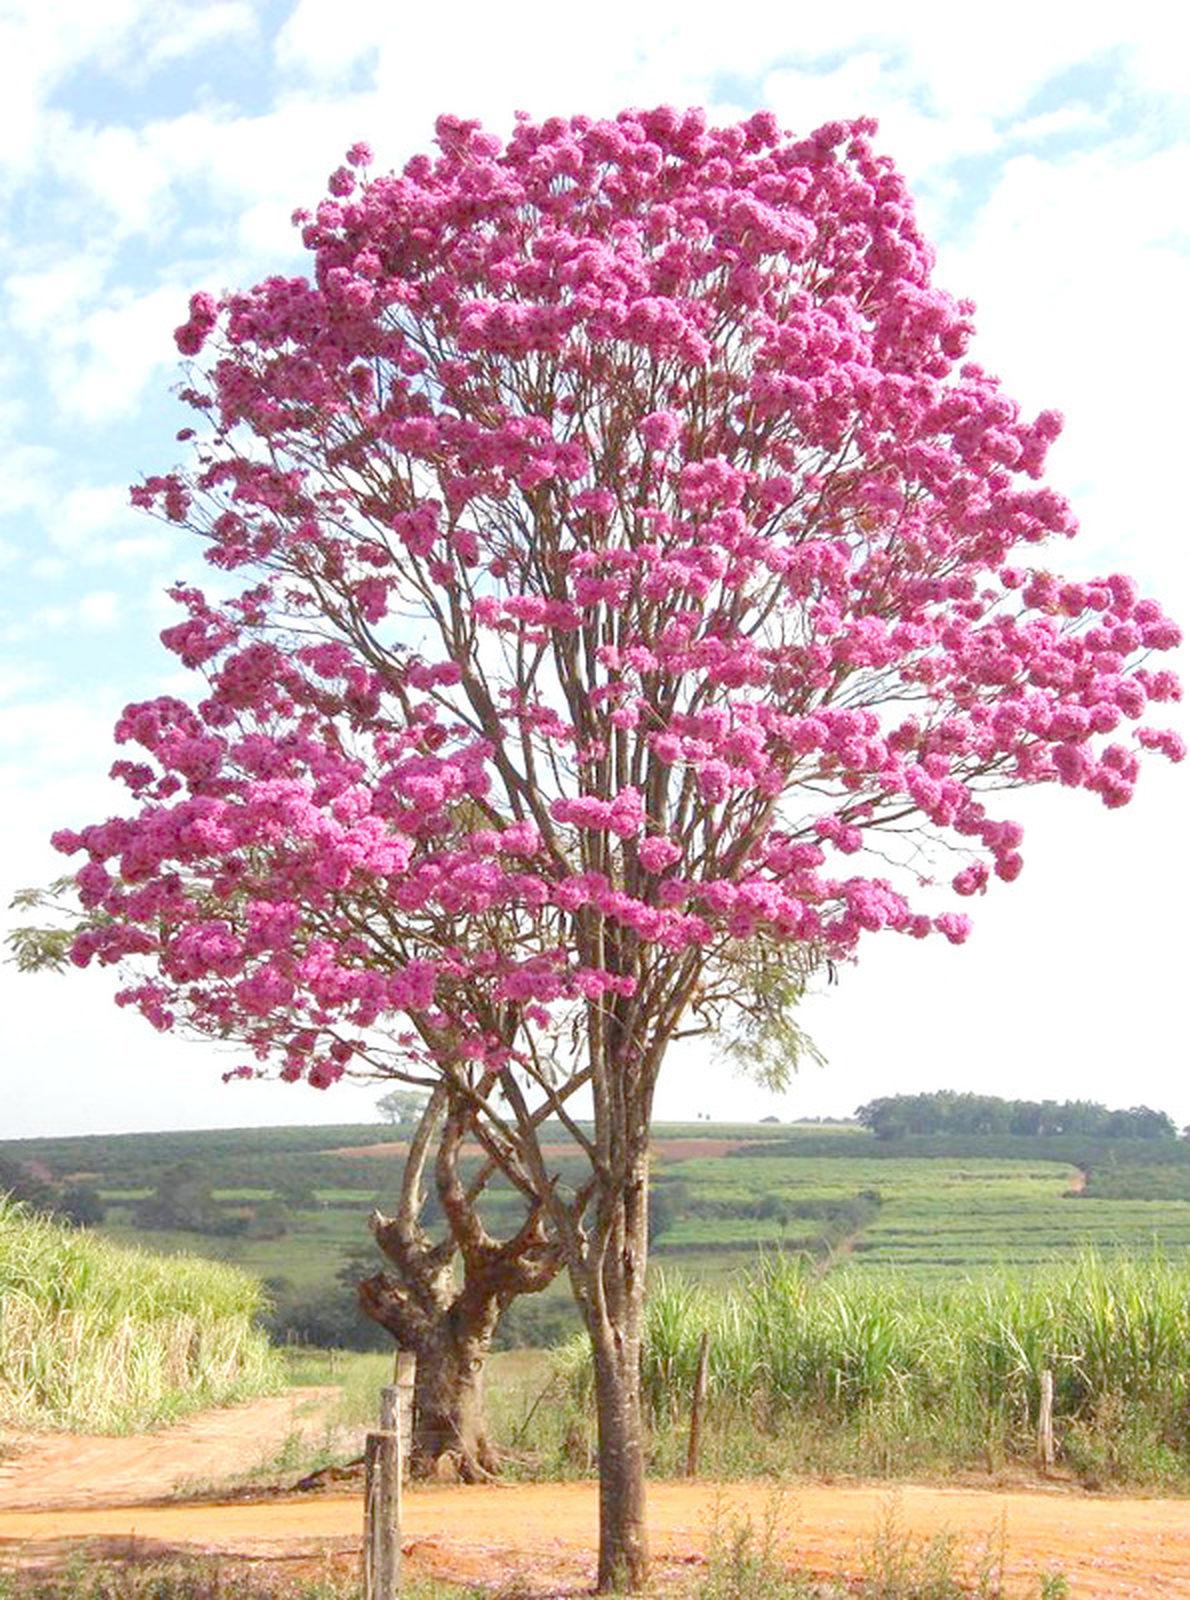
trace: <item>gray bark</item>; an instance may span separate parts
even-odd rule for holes
[[[645,1435],[641,1397],[641,1354],[647,1250],[647,1159],[642,1147],[634,1153],[626,1183],[605,1196],[597,1209],[592,1251],[584,1267],[572,1273],[575,1290],[586,1319],[594,1361],[600,1484],[600,1527],[597,1592],[637,1591],[645,1585],[648,1568],[648,1543],[645,1516]]]

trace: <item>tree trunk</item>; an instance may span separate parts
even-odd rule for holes
[[[458,1315],[462,1297],[426,1334],[417,1350],[413,1405],[413,1432],[410,1463],[414,1476],[456,1477],[465,1482],[482,1481],[498,1470],[498,1460],[487,1436],[482,1377],[496,1317],[478,1317],[470,1325]]]
[[[399,1347],[415,1354],[412,1437],[410,1443],[410,1471],[416,1476],[456,1476],[473,1483],[499,1469],[496,1454],[488,1441],[483,1392],[483,1371],[501,1308],[494,1297],[467,1290],[454,1294],[450,1285],[438,1286],[442,1299],[435,1305],[426,1294],[414,1313],[408,1296],[391,1276],[381,1273],[359,1284],[359,1302],[366,1315],[391,1332]]]
[[[615,1337],[595,1340],[595,1377],[599,1456],[599,1551],[597,1592],[639,1591],[645,1585],[648,1563],[648,1547],[645,1520],[645,1482],[644,1437],[640,1387],[640,1337]]]
[[[598,1430],[600,1493],[600,1518],[597,1592],[636,1592],[646,1585],[648,1565],[648,1546],[645,1516],[645,1446],[640,1369],[647,1246],[647,1163],[642,1150],[624,1187],[602,1197],[595,1258],[576,1284],[592,1341]]]
[[[399,1348],[416,1355],[410,1470],[421,1476],[456,1476],[473,1483],[498,1471],[498,1458],[487,1437],[483,1397],[483,1371],[498,1321],[516,1297],[545,1289],[560,1269],[561,1257],[544,1233],[541,1205],[531,1206],[517,1234],[502,1243],[489,1235],[475,1205],[487,1174],[470,1191],[461,1182],[457,1164],[468,1124],[465,1113],[447,1106],[445,1091],[437,1090],[410,1144],[397,1213],[391,1218],[374,1211],[370,1225],[377,1244],[395,1271],[377,1273],[357,1286],[362,1312],[391,1333]],[[434,1175],[446,1222],[446,1235],[433,1243],[421,1225],[423,1172],[435,1137],[438,1141]],[[455,1256],[462,1261],[462,1286],[456,1282]]]

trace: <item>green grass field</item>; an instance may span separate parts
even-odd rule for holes
[[[349,1247],[367,1247],[366,1211],[362,1208],[359,1216],[330,1212],[296,1213],[292,1231],[278,1239],[258,1240],[213,1237],[180,1230],[148,1230],[134,1226],[119,1209],[114,1209],[101,1231],[116,1242],[167,1254],[199,1254],[233,1264],[263,1280],[285,1279],[297,1289],[319,1289],[331,1282]]]
[[[1070,1138],[909,1139],[882,1143],[858,1126],[693,1123],[657,1126],[653,1261],[701,1281],[723,1283],[754,1266],[759,1254],[806,1254],[822,1272],[845,1260],[853,1271],[907,1274],[924,1282],[980,1271],[1068,1260],[1084,1247],[1190,1261],[1190,1141],[1119,1142],[1084,1149]],[[372,1247],[366,1220],[373,1207],[386,1208],[400,1169],[400,1156],[344,1156],[338,1151],[399,1142],[397,1130],[381,1125],[281,1128],[2,1142],[0,1155],[39,1162],[59,1179],[89,1176],[109,1208],[101,1230],[114,1241],[226,1260],[263,1280],[274,1303],[273,1334],[325,1343],[340,1326],[344,1342],[366,1340],[370,1329],[355,1322],[351,1290],[336,1280],[350,1257],[365,1265]],[[289,1210],[287,1232],[273,1239],[145,1228],[133,1221],[133,1211],[170,1167],[182,1161],[200,1166],[226,1215],[278,1197],[288,1187],[305,1183],[313,1201]],[[504,1335],[518,1343],[555,1339],[574,1325],[569,1290],[561,1281],[544,1294],[514,1306]],[[520,1201],[497,1188],[488,1202],[488,1222],[496,1233],[514,1228]],[[743,1153],[698,1154],[691,1141],[747,1144]],[[578,1172],[577,1161],[561,1156],[554,1163],[566,1178]]]
[[[1159,1189],[1152,1199],[1100,1197],[1094,1186],[1078,1194],[1079,1170],[1067,1162],[918,1155],[904,1158],[853,1154],[854,1142],[847,1141],[845,1155],[724,1157],[667,1165],[658,1176],[659,1185],[680,1187],[685,1205],[701,1214],[680,1218],[656,1243],[656,1259],[701,1247],[703,1253],[737,1249],[750,1238],[759,1245],[798,1248],[807,1231],[796,1213],[812,1201],[848,1201],[865,1194],[880,1197],[870,1217],[845,1238],[845,1247],[859,1266],[907,1269],[919,1274],[1040,1263],[1066,1258],[1088,1245],[1106,1253],[1122,1249],[1134,1254],[1157,1250],[1174,1260],[1190,1260],[1190,1193],[1179,1199],[1177,1185],[1190,1175],[1190,1167],[1137,1168]],[[783,1205],[790,1214],[783,1229],[773,1218],[754,1218],[745,1214],[766,1198],[779,1212]],[[1113,1188],[1126,1185],[1128,1167],[1115,1172]]]

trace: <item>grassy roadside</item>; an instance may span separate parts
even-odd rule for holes
[[[256,1323],[263,1302],[259,1283],[231,1266],[194,1258],[160,1257],[118,1247],[86,1230],[72,1230],[0,1198],[0,1426],[24,1430],[63,1428],[115,1433],[137,1431],[208,1407],[279,1390],[284,1384],[281,1363]]]
[[[1015,1483],[1037,1482],[1036,1437],[1042,1371],[1053,1372],[1056,1464],[1045,1480],[1101,1490],[1190,1494],[1190,1269],[1174,1264],[1087,1255],[1070,1265],[927,1285],[843,1270],[823,1280],[796,1260],[776,1258],[726,1289],[661,1276],[648,1302],[642,1371],[650,1475],[664,1479],[683,1474],[700,1337],[709,1335],[709,1395],[703,1425],[702,1470],[714,1479],[850,1477],[939,1481],[976,1478]],[[589,1352],[581,1335],[561,1350],[508,1352],[491,1357],[486,1382],[493,1438],[508,1452],[507,1476],[545,1481],[590,1476],[597,1460]],[[380,1386],[392,1380],[389,1358],[308,1351],[287,1356],[291,1382],[342,1384],[332,1423],[360,1435],[375,1419]],[[329,1450],[300,1464],[306,1472],[347,1459]],[[278,1461],[296,1479],[298,1462]]]

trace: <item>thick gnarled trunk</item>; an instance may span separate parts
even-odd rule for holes
[[[499,1319],[515,1298],[545,1288],[560,1270],[561,1255],[545,1235],[541,1205],[531,1205],[518,1233],[503,1243],[489,1236],[475,1205],[485,1178],[464,1187],[457,1167],[468,1120],[464,1109],[447,1105],[444,1091],[433,1097],[409,1150],[398,1211],[391,1219],[374,1212],[371,1224],[376,1242],[394,1270],[376,1274],[359,1285],[359,1303],[364,1313],[389,1331],[400,1349],[413,1353],[416,1361],[410,1466],[414,1474],[479,1481],[498,1469],[498,1457],[488,1438],[483,1395],[483,1371]],[[446,1223],[445,1237],[431,1242],[421,1226],[422,1174],[436,1138],[434,1176]],[[456,1280],[456,1264],[461,1265],[461,1286]]]
[[[409,1464],[413,1476],[482,1481],[498,1470],[498,1456],[488,1437],[484,1399],[484,1369],[501,1308],[496,1298],[468,1287],[453,1295],[453,1284],[439,1288],[440,1300],[436,1306],[419,1306],[417,1316],[410,1315],[408,1294],[388,1274],[381,1273],[359,1285],[360,1306],[369,1317],[391,1332],[399,1348],[414,1353],[415,1369]]]
[[[488,1440],[484,1395],[484,1368],[490,1347],[491,1329],[486,1318],[460,1328],[460,1319],[452,1313],[443,1318],[425,1338],[417,1354],[413,1404],[414,1423],[409,1466],[414,1476],[456,1478],[466,1482],[480,1481],[498,1471],[498,1456]]]

